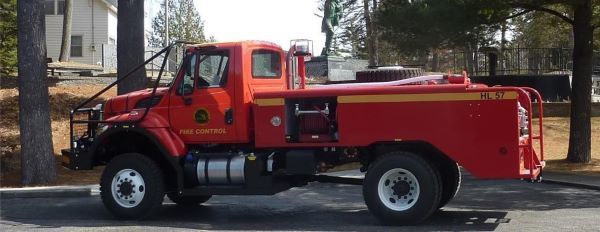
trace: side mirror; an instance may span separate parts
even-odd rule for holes
[[[185,74],[179,82],[179,85],[176,92],[177,94],[183,96],[190,95],[193,91],[193,84],[187,83],[186,82],[186,78],[188,77],[192,77],[194,73],[192,62],[195,62],[194,56],[191,52],[187,52],[185,56],[182,65]]]
[[[184,65],[185,75],[188,76],[192,76],[193,74],[192,66],[191,62],[193,62],[193,59],[191,59],[192,54],[191,53],[187,53],[184,61]]]

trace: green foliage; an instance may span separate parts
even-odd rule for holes
[[[495,18],[509,14],[504,11],[492,11],[482,10],[481,6],[486,3],[479,1],[472,1],[450,0],[445,1],[433,0],[426,0],[415,2],[404,0],[388,0],[382,2],[377,18],[384,39],[405,53],[417,53],[438,48],[446,48],[470,46],[488,46],[495,43],[494,35],[499,28],[499,23],[491,23]]]
[[[204,31],[204,26],[200,16],[193,3],[193,0],[168,0],[169,8],[169,44],[177,40],[182,40],[198,42],[206,42]],[[166,22],[164,3],[161,5],[161,9],[156,17],[152,21],[152,31],[149,40],[149,45],[155,47],[160,47],[164,46],[165,34],[165,30],[164,30]]]
[[[491,0],[500,2],[499,6],[503,9],[518,9],[522,10],[529,9],[533,12],[512,19],[510,23],[513,27],[513,31],[515,35],[513,41],[514,45],[530,47],[573,47],[572,25],[556,15],[551,14],[547,11],[553,11],[560,15],[573,20],[574,16],[573,8],[581,1],[563,0]],[[599,26],[600,28],[600,0],[592,0],[592,24],[595,25],[594,38],[594,49],[600,49],[600,33]]]
[[[572,47],[572,29],[571,25],[557,17],[541,12],[534,12],[514,19],[511,24],[514,26],[514,38],[512,42],[513,46],[526,47],[557,47],[568,48]]]
[[[340,2],[343,8],[342,16],[340,19],[339,28],[337,29],[334,41],[334,47],[333,52],[339,55],[344,54],[349,57],[363,59],[367,59],[366,36],[366,26],[364,22],[364,15],[361,1],[353,0],[342,0]]]
[[[15,71],[17,66],[17,19],[16,21],[17,13],[17,0],[10,0],[0,3],[0,74],[9,74]]]
[[[400,53],[400,57],[422,56],[436,49],[452,49],[473,50],[483,47],[495,46],[500,47],[502,26],[506,25],[508,29],[508,35],[512,34],[513,40],[508,42],[514,46],[529,47],[572,47],[572,26],[568,23],[555,15],[549,14],[546,9],[556,12],[561,15],[571,18],[573,17],[572,7],[577,1],[565,0],[422,0],[418,1],[400,0],[382,0],[380,8],[377,14],[377,20],[383,40]],[[596,26],[600,26],[600,0],[593,0],[594,22]],[[600,48],[600,40],[595,38],[594,43],[595,50]],[[595,34],[596,38],[600,35],[600,30],[596,29]]]

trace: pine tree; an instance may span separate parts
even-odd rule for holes
[[[144,62],[144,32],[143,28],[144,22],[144,1],[134,0],[119,0],[118,5],[117,45],[118,77],[120,79],[125,77],[125,75]],[[146,72],[143,66],[125,80],[119,83],[117,87],[117,92],[119,95],[146,88]]]
[[[22,185],[39,185],[53,183],[56,178],[55,160],[53,152],[52,135],[51,131],[49,97],[45,58],[46,50],[44,11],[43,1],[18,1],[17,5],[18,49],[18,70],[19,76],[18,80],[19,92],[19,116],[21,155]]]
[[[200,16],[193,3],[193,0],[168,0],[169,8],[168,16],[169,30],[169,43],[180,40],[199,42],[207,42],[204,33],[204,26]],[[149,45],[155,47],[161,47],[165,45],[165,31],[166,17],[164,3],[161,5],[161,9],[156,17],[152,21],[152,32],[149,41]]]

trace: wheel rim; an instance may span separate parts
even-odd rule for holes
[[[123,169],[116,174],[113,179],[111,185],[111,191],[116,203],[123,207],[127,208],[131,208],[136,206],[140,204],[143,199],[145,194],[145,190],[146,186],[143,178],[138,172],[132,169]]]
[[[378,184],[378,194],[381,202],[388,208],[395,211],[403,211],[409,209],[414,206],[418,199],[420,191],[418,180],[410,171],[400,168],[394,168],[384,173],[381,177]]]

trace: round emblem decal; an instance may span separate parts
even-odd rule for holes
[[[202,125],[206,124],[208,123],[210,119],[210,115],[208,111],[207,110],[203,108],[198,108],[200,109],[197,109],[194,115],[194,120],[198,123]]]

